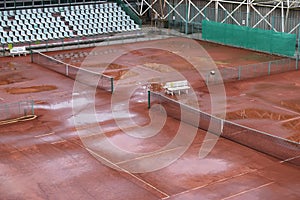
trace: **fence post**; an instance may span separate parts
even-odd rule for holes
[[[297,47],[296,60],[296,70],[298,70],[299,55],[300,41],[300,28],[299,26],[298,33]]]
[[[268,75],[270,75],[271,71],[271,60],[268,64]]]
[[[298,66],[299,56],[297,51],[296,60],[296,70],[298,70]]]

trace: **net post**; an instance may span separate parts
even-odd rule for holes
[[[18,102],[18,112],[20,115],[21,111],[21,102],[22,101]]]
[[[111,84],[111,93],[113,93],[114,89],[114,79],[112,78],[110,78]]]
[[[209,81],[209,74],[207,74],[206,77],[206,84],[208,87]]]
[[[152,99],[150,97],[151,93],[149,89],[148,92],[148,109],[150,109],[151,105],[150,100]]]
[[[238,71],[238,80],[241,80],[241,72],[242,68],[243,67],[239,66]]]
[[[67,63],[66,68],[66,76],[69,76],[69,67]]]
[[[34,100],[31,100],[31,112],[33,116],[34,114]]]
[[[32,64],[33,62],[33,53],[32,49],[30,49],[31,61]]]

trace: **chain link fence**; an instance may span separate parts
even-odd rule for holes
[[[0,121],[19,118],[25,116],[34,115],[34,101],[32,100],[28,100],[26,101],[21,101],[13,103],[1,104],[0,105]]]
[[[266,62],[251,64],[243,66],[233,67],[225,67],[219,68],[219,73],[207,73],[206,80],[206,84],[218,84],[226,82],[241,80],[245,80],[246,79],[259,77],[272,75],[291,71],[298,70],[298,68],[295,60],[288,58],[285,59],[277,60]]]

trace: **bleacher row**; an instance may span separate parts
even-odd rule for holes
[[[139,30],[139,26],[115,3],[107,3],[103,4],[96,4],[82,5],[59,7],[55,7],[17,10],[13,11],[4,11],[0,12],[0,32],[1,44],[4,45],[12,43],[16,44],[17,43],[31,42],[62,39],[67,38],[97,35]]]

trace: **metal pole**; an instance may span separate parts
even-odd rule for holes
[[[113,93],[114,89],[114,80],[115,79],[111,78],[111,93]]]
[[[299,55],[300,41],[300,26],[298,29],[298,36],[297,45],[296,60],[296,70],[300,69],[299,68],[298,64],[299,60]]]
[[[185,27],[185,34],[188,34],[188,28],[189,14],[189,6],[187,0],[186,3],[186,12]]]
[[[219,15],[218,11],[219,7],[218,9],[219,5],[219,4],[218,0],[215,2],[215,22],[218,22],[218,13]]]
[[[32,100],[31,103],[31,107],[32,115],[34,115],[34,100]]]
[[[150,99],[151,101],[150,96],[151,93],[149,89],[148,91],[148,108],[149,110],[151,106]]]
[[[270,61],[268,65],[268,75],[272,74],[271,73],[271,62],[273,61]]]
[[[31,63],[33,63],[33,53],[32,49],[30,49],[31,59]]]
[[[281,27],[282,25],[281,29],[282,27],[282,32],[286,32],[285,31],[284,27],[285,29],[284,19],[284,8],[283,1],[281,1]]]

